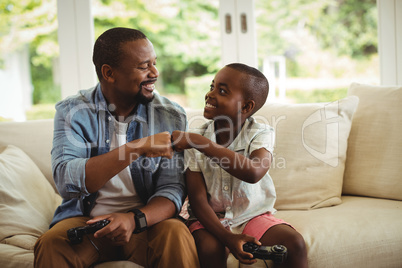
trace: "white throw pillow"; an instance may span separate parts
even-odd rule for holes
[[[402,86],[373,86],[354,83],[349,88],[348,95],[354,95],[359,97],[360,103],[355,115],[349,139],[349,147],[347,153],[347,157],[343,190],[345,194],[357,195],[402,200],[402,163],[401,165],[402,154]]]
[[[269,172],[274,182],[277,194],[276,209],[310,209],[330,206],[340,204],[348,138],[351,127],[352,118],[359,102],[357,97],[352,96],[332,103],[292,104],[271,103],[266,105],[256,113],[255,117],[258,121],[270,124],[276,130],[276,143],[274,151],[274,160]]]
[[[0,241],[4,244],[8,244],[27,249],[32,250],[36,239],[48,229],[56,208],[61,202],[61,198],[55,191],[36,165],[24,152],[15,146],[9,145],[10,146],[0,148]]]

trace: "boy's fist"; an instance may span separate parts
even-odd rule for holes
[[[176,130],[175,132],[174,130],[171,136],[172,147],[173,147],[175,151],[180,152],[184,151],[183,150],[192,148],[190,145],[190,133]]]

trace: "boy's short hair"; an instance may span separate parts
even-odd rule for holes
[[[260,109],[265,103],[268,96],[269,90],[269,84],[267,79],[263,73],[257,69],[248,65],[240,63],[233,63],[225,66],[234,69],[243,73],[249,76],[247,79],[243,79],[241,82],[245,100],[253,100],[255,103],[255,108],[253,112],[254,113]]]
[[[104,64],[108,64],[112,67],[118,67],[122,58],[123,54],[121,48],[122,44],[130,41],[134,41],[147,38],[145,34],[138,30],[129,28],[119,27],[115,27],[117,28],[112,28],[106,31],[98,37],[94,45],[93,56],[93,61],[99,81],[101,81],[102,77],[101,69]]]

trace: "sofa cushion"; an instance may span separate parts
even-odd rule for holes
[[[25,249],[15,246],[11,245],[3,244],[0,243],[0,267],[5,268],[31,268],[33,267],[34,255],[33,250],[29,250]]]
[[[257,120],[270,124],[276,130],[276,142],[274,152],[274,159],[270,171],[277,193],[276,209],[311,209],[341,204],[341,195],[347,146],[347,141],[351,127],[352,117],[357,107],[359,101],[357,97],[349,97],[331,103],[297,104],[291,104],[271,103],[266,105],[254,115]]]
[[[307,211],[278,211],[276,216],[283,219],[292,224],[294,228],[302,234],[307,246],[309,267],[351,267],[375,267],[400,268],[402,263],[402,255],[398,252],[402,252],[402,224],[401,205],[400,201],[364,197],[348,196],[342,196],[342,203],[338,206]]]
[[[56,208],[61,202],[61,197],[55,193],[52,187],[36,165],[22,150],[14,146],[10,145],[5,147],[0,147],[0,239],[1,243],[32,250],[37,238],[47,230]]]
[[[402,87],[372,86],[354,83],[349,88],[348,95],[354,95],[359,97],[360,103],[354,117],[348,146],[343,192],[347,194],[402,200],[402,167],[401,163],[402,155]]]
[[[9,145],[13,145],[19,148],[25,152],[38,167],[48,180],[56,191],[56,188],[52,177],[51,160],[51,152],[53,137],[53,119],[46,119],[42,120],[34,120],[23,122],[0,122],[0,147]]]

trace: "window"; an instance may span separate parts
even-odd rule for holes
[[[317,1],[277,1],[255,0],[255,9],[257,25],[258,60],[260,65],[270,80],[272,88],[276,88],[276,95],[271,97],[271,101],[300,102],[311,102],[332,101],[346,96],[347,89],[352,82],[358,82],[370,84],[380,84],[379,63],[377,48],[377,9],[375,0]]]

